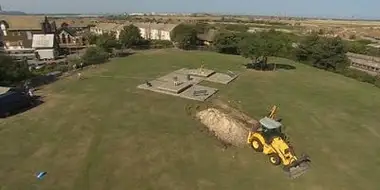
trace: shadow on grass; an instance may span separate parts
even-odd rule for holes
[[[20,114],[33,109],[43,104],[44,102],[41,96],[34,96],[33,100],[30,101],[28,105],[27,103],[26,105],[19,108],[20,109],[13,110],[9,112],[7,113],[9,114],[0,114],[0,118],[4,118],[11,117],[15,115]]]
[[[130,56],[134,54],[135,54],[135,52],[129,51],[118,51],[120,52],[115,52],[111,57],[111,58],[115,58],[124,57]]]
[[[292,70],[296,69],[296,67],[291,65],[285,64],[279,64],[271,63],[264,65],[266,64],[262,64],[258,63],[256,64],[248,63],[243,65],[248,69],[261,70],[271,71],[272,70]]]

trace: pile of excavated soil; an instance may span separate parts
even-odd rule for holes
[[[248,118],[241,119],[236,117],[237,110],[233,110],[233,113],[230,108],[228,111],[225,109],[208,108],[197,113],[196,116],[200,121],[203,124],[219,139],[224,142],[236,146],[241,147],[245,145],[248,134],[250,128],[255,122],[255,120]],[[244,115],[243,113],[238,115]]]

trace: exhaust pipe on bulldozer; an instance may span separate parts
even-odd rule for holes
[[[310,167],[309,163],[311,162],[311,161],[308,156],[304,155],[306,156],[302,156],[301,159],[299,159],[289,166],[285,168],[284,167],[285,171],[291,179],[295,179],[306,173],[307,171]]]

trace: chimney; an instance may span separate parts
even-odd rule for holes
[[[47,34],[52,33],[52,28],[51,24],[50,24],[48,19],[46,15],[45,18],[45,19],[43,23],[42,24],[42,29],[44,34]]]

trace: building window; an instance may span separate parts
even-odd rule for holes
[[[68,43],[71,43],[71,38],[68,34],[67,36],[67,39]]]
[[[4,36],[7,36],[7,31],[6,27],[4,23],[1,23],[0,27],[2,31]]]
[[[66,44],[66,38],[64,34],[62,34],[61,37],[62,43]]]
[[[28,40],[32,40],[32,33],[29,31],[26,32],[27,38]]]

